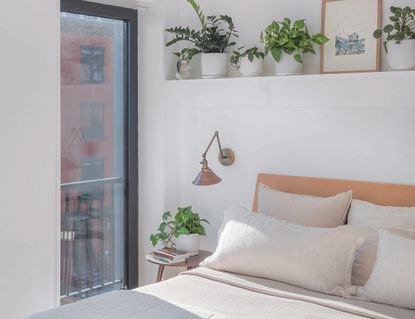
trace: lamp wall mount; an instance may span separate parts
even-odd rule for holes
[[[218,159],[220,163],[224,166],[229,166],[233,164],[235,160],[235,155],[232,149],[228,148],[223,149],[221,143],[218,130],[217,132],[216,130],[212,138],[205,151],[202,155],[202,162],[206,162],[206,156],[216,138],[219,148],[219,152]]]

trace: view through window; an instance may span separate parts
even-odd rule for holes
[[[62,11],[61,16],[61,286],[61,304],[69,303],[108,291],[120,289],[128,286],[128,254],[126,239],[128,232],[128,201],[126,196],[128,165],[128,134],[126,116],[128,108],[126,95],[128,91],[127,44],[126,21],[101,16]]]

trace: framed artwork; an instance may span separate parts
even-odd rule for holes
[[[380,71],[381,40],[373,38],[373,32],[377,29],[381,27],[382,13],[382,0],[323,0],[322,13],[322,32],[331,40],[322,46],[320,67],[322,73],[366,72]]]

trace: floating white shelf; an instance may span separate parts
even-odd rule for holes
[[[194,83],[203,84],[223,82],[234,83],[243,82],[241,83],[252,82],[262,82],[285,81],[317,80],[340,79],[363,79],[361,78],[370,79],[370,78],[377,79],[383,78],[404,77],[415,77],[415,71],[386,71],[382,72],[350,73],[319,74],[296,75],[290,76],[272,76],[250,77],[233,77],[210,79],[194,79],[184,80],[168,79],[165,81],[169,83],[186,84],[190,84]]]
[[[391,71],[389,72],[356,73],[318,74],[295,76],[277,76],[242,78],[199,79],[183,80],[166,80],[165,85],[169,95],[185,108],[296,108],[390,108],[415,108],[415,103],[412,97],[408,93],[414,91],[415,71]],[[379,99],[379,95],[384,97]]]

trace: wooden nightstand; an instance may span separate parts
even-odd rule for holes
[[[148,261],[154,264],[158,265],[158,271],[157,275],[156,282],[160,282],[162,279],[163,274],[165,266],[166,267],[180,267],[187,268],[187,270],[196,269],[201,262],[212,254],[211,252],[200,250],[198,255],[196,256],[190,257],[184,262],[177,263],[173,264],[168,264],[161,262],[157,262],[146,257],[147,261]]]

